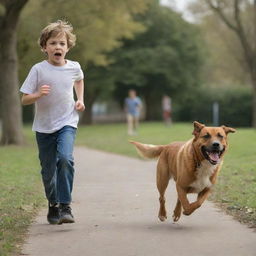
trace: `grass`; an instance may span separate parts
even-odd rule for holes
[[[0,255],[2,256],[17,255],[20,251],[20,246],[24,241],[24,234],[26,234],[28,227],[43,202],[42,190],[36,151],[34,145],[28,145],[24,147],[10,146],[0,147],[0,181],[1,179],[0,188]]]
[[[19,255],[20,247],[24,240],[24,236],[33,218],[45,201],[42,187],[39,163],[33,134],[29,125],[24,130],[27,142],[25,147],[8,146],[4,147],[0,147],[0,251],[1,256]],[[219,203],[230,213],[234,215],[241,221],[248,223],[252,226],[256,227],[256,160],[256,131],[252,129],[237,129],[237,133],[229,135],[230,149],[226,156],[218,181],[211,199]],[[135,137],[127,137],[125,124],[118,124],[83,126],[79,126],[76,143],[78,145],[85,145],[92,148],[125,155],[132,157],[138,157],[137,153],[133,146],[127,142],[130,139],[152,144],[166,144],[172,141],[189,139],[192,135],[192,124],[185,123],[183,124],[179,123],[167,128],[161,123],[141,123],[139,130],[139,135]]]
[[[229,134],[229,142],[230,146],[229,151],[226,155],[223,166],[213,193],[211,199],[215,201],[229,213],[237,217],[242,222],[249,224],[249,226],[256,227],[256,150],[256,129],[242,129],[238,128],[236,134]],[[184,141],[192,137],[192,124],[184,123],[179,123],[167,128],[161,123],[141,123],[139,130],[139,135],[135,137],[127,137],[125,124],[116,124],[96,125],[84,127],[80,127],[78,131],[77,142],[78,145],[84,145],[93,148],[134,157],[138,157],[137,153],[133,146],[127,140],[137,140],[141,142],[153,144],[167,144],[170,142],[180,140]]]
[[[97,149],[125,155],[133,157],[138,157],[137,153],[133,146],[127,141],[132,140],[138,140],[142,142],[153,144],[166,144],[171,141],[178,140],[188,140],[191,136],[191,124],[177,124],[170,128],[165,126],[161,123],[154,122],[154,123],[148,122],[150,123],[141,123],[139,131],[139,135],[134,137],[128,136],[126,132],[126,128],[125,124],[108,124],[79,127],[76,142],[79,145],[85,145],[89,147]]]

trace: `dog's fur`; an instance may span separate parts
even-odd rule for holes
[[[173,219],[175,222],[179,220],[183,207],[183,214],[189,215],[202,205],[202,204],[209,194],[212,186],[216,181],[217,176],[222,164],[224,153],[226,152],[228,144],[227,141],[227,134],[231,132],[235,132],[235,129],[226,126],[216,127],[207,127],[200,123],[195,121],[193,134],[194,138],[186,142],[174,142],[168,145],[161,145],[157,146],[131,141],[131,143],[135,145],[139,153],[146,158],[154,158],[159,157],[157,168],[157,186],[160,196],[160,207],[158,216],[161,221],[165,221],[167,219],[167,215],[165,205],[165,197],[164,195],[170,179],[173,178],[176,183],[176,187],[178,195],[176,206],[173,215]],[[194,202],[190,203],[187,197],[187,193],[198,193],[197,200]]]

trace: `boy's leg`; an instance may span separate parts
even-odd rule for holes
[[[73,187],[74,167],[73,150],[76,133],[76,128],[69,126],[65,126],[60,130],[58,131],[57,140],[57,183],[58,199],[61,204],[71,204],[71,195]]]
[[[57,182],[58,196],[60,204],[60,218],[58,224],[67,223],[74,223],[74,218],[72,214],[70,205],[71,201],[71,195],[73,187],[74,168],[73,153],[73,147],[76,133],[76,129],[70,126],[66,126],[58,131],[57,146]]]
[[[42,168],[41,172],[46,196],[48,200],[51,205],[58,203],[57,193],[56,172],[56,164],[57,160],[56,147],[56,135],[55,133],[51,134],[48,134],[36,132],[36,137],[39,151],[39,155],[40,163]]]
[[[58,224],[60,216],[59,213],[57,193],[56,162],[57,162],[56,145],[56,133],[51,134],[39,133],[37,131],[36,136],[39,152],[39,157],[42,169],[41,172],[46,196],[48,200],[48,204],[49,208],[48,210],[47,219],[50,224]]]
[[[139,124],[139,116],[134,116],[134,128],[135,134],[137,132]]]
[[[133,135],[133,116],[132,115],[128,113],[127,116],[127,121],[128,135]]]

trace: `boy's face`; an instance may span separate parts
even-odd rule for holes
[[[66,65],[65,64],[65,56],[66,54],[69,50],[67,42],[67,40],[66,36],[63,32],[55,37],[51,37],[47,40],[46,45],[43,49],[47,54],[48,56],[48,62],[53,65],[58,66]]]
[[[131,98],[135,98],[136,96],[136,92],[134,90],[130,90],[129,93],[129,97]]]

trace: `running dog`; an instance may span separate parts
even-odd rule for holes
[[[176,183],[176,187],[178,196],[176,206],[173,213],[173,221],[177,222],[180,218],[183,207],[183,215],[191,215],[196,209],[200,207],[207,198],[222,166],[223,158],[228,146],[227,137],[227,133],[234,133],[235,129],[226,126],[216,127],[208,127],[196,121],[194,123],[193,138],[186,142],[176,142],[166,145],[152,145],[131,141],[130,142],[135,145],[140,155],[147,158],[154,158],[159,157],[157,168],[157,186],[160,196],[159,200],[160,202],[159,216],[160,221],[164,221],[167,219],[167,215],[165,205],[165,192],[170,179],[173,178]],[[190,203],[187,197],[187,193],[194,193],[198,194],[195,202]]]

